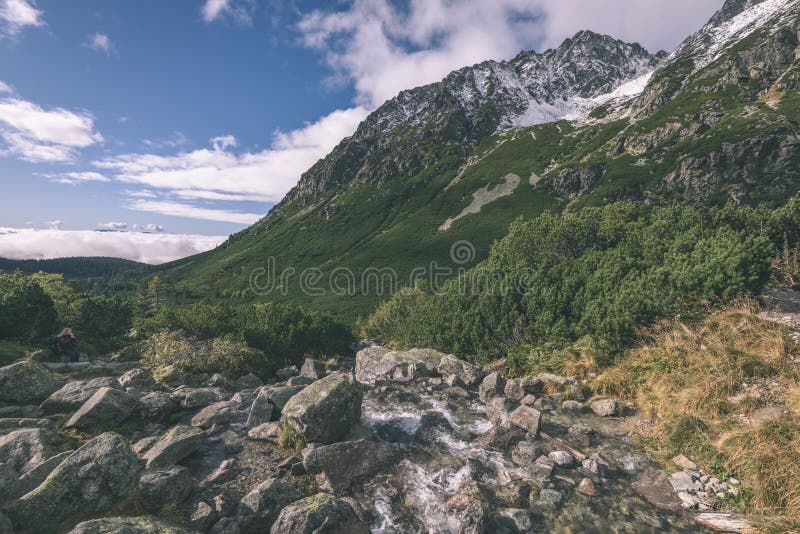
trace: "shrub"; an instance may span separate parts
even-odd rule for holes
[[[219,372],[233,378],[252,373],[262,378],[266,378],[272,375],[275,369],[274,361],[269,359],[261,352],[249,347],[243,342],[231,339],[215,338],[203,340],[189,337],[180,332],[163,331],[144,341],[141,348],[142,358],[152,366],[174,365],[186,375],[210,374]]]
[[[26,351],[24,347],[17,343],[12,341],[4,341],[0,340],[0,366],[5,366],[10,364],[17,360],[26,357]]]
[[[570,343],[587,335],[616,350],[631,343],[637,328],[667,317],[697,309],[703,302],[721,302],[745,291],[758,291],[768,279],[770,262],[775,250],[774,242],[738,222],[729,225],[726,217],[715,215],[709,218],[689,207],[650,208],[628,203],[618,203],[599,208],[587,208],[575,213],[558,214],[546,213],[530,221],[519,219],[510,226],[508,235],[494,245],[487,260],[434,291],[421,286],[402,291],[378,308],[367,322],[366,334],[379,340],[405,346],[422,345],[479,359],[503,355],[514,344]],[[751,209],[744,219],[757,217]]]
[[[52,299],[43,291],[42,287],[30,278],[20,274],[0,274],[0,339],[14,340],[26,342],[51,336],[56,326],[57,317]]]
[[[72,327],[77,335],[85,335],[100,338],[111,338],[123,335],[132,328],[132,320],[133,308],[129,302],[119,297],[93,296],[87,296],[70,303],[68,310],[68,315],[62,319],[63,323]]]

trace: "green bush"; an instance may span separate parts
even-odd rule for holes
[[[0,340],[0,366],[5,366],[10,364],[17,360],[26,357],[26,351],[24,347],[17,343],[12,341],[4,341]]]
[[[243,342],[231,339],[215,338],[202,340],[190,337],[180,332],[164,331],[149,338],[142,343],[141,352],[143,360],[153,366],[174,365],[183,373],[190,376],[203,374],[220,373],[235,379],[250,372],[265,379],[274,373],[275,363],[259,351],[249,347]]]
[[[351,330],[328,314],[305,310],[295,306],[271,303],[234,305],[226,304],[197,304],[181,308],[162,308],[156,315],[137,322],[137,329],[140,334],[150,336],[165,330],[181,330],[192,336],[204,339],[230,337],[244,342],[249,346],[269,355],[270,359],[279,365],[300,364],[306,356],[320,357],[346,353],[355,339]]]
[[[132,328],[132,320],[133,308],[129,301],[119,297],[95,296],[85,296],[69,304],[67,314],[62,320],[65,326],[70,326],[78,336],[82,335],[97,338],[113,338],[123,335]]]
[[[0,274],[0,339],[14,340],[24,342],[35,340],[51,336],[56,327],[57,317],[53,301],[35,281],[21,274]]]
[[[419,286],[399,292],[395,297],[378,308],[368,321],[365,333],[370,337],[404,346],[429,346],[476,359],[504,355],[507,348],[516,344],[570,343],[584,336],[595,337],[614,349],[629,343],[637,328],[664,317],[691,310],[700,303],[720,301],[746,291],[758,291],[768,279],[770,262],[776,249],[769,235],[778,234],[780,225],[799,221],[790,207],[784,213],[724,207],[703,214],[689,207],[650,208],[630,203],[616,203],[600,208],[587,208],[574,213],[559,214],[545,213],[530,221],[519,219],[510,226],[508,235],[493,246],[488,259],[435,291]]]

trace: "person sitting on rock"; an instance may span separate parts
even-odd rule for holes
[[[70,362],[79,362],[80,354],[77,348],[77,339],[70,328],[64,328],[54,341],[54,347],[58,353],[62,353],[68,357]]]

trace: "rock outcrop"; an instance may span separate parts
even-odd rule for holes
[[[0,401],[25,404],[40,403],[51,394],[62,386],[62,382],[55,377],[47,368],[38,362],[26,360],[0,368]]]
[[[289,425],[308,442],[333,443],[343,438],[360,419],[363,394],[362,387],[351,374],[337,373],[323,378],[306,387],[287,402],[282,411],[282,420]]]

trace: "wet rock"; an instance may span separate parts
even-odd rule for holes
[[[521,441],[511,450],[511,458],[514,463],[521,466],[531,466],[537,458],[544,453],[543,448],[539,445],[527,440],[525,441]]]
[[[136,368],[128,371],[119,377],[117,380],[119,384],[123,389],[130,388],[142,390],[146,390],[154,388],[156,385],[151,373],[141,368]]]
[[[358,381],[364,383],[373,383],[377,381],[394,381],[407,382],[417,378],[432,376],[436,374],[438,366],[445,355],[438,351],[427,349],[416,349],[409,351],[392,351],[383,347],[374,346],[363,349],[357,353],[356,358],[355,376]]]
[[[448,500],[446,505],[449,510],[463,511],[467,509],[475,501],[486,502],[488,498],[483,489],[475,480],[469,480],[460,487]]]
[[[359,420],[361,415],[361,404],[363,396],[361,385],[350,374],[332,374],[313,383],[294,396],[287,402],[282,411],[282,418],[288,424],[308,442],[332,443],[342,439]]]
[[[171,468],[146,472],[141,477],[139,484],[140,495],[145,509],[152,512],[157,512],[165,506],[175,505],[183,502],[188,496],[192,487],[192,481],[187,468],[180,466],[175,466]]]
[[[306,450],[303,456],[303,464],[307,473],[314,475],[318,485],[324,490],[336,493],[346,490],[355,479],[373,474],[387,464],[393,458],[393,451],[388,444],[365,440],[341,442]]]
[[[300,370],[300,376],[315,380],[319,379],[325,376],[325,364],[318,360],[310,358],[306,358]]]
[[[11,403],[20,403],[24,404],[41,402],[64,384],[59,380],[44,366],[37,362],[26,360],[0,368],[0,401]]]
[[[74,428],[81,431],[102,431],[114,428],[127,419],[139,406],[138,400],[133,396],[121,390],[105,387],[95,392],[65,424],[65,428]]]
[[[204,408],[192,417],[191,422],[192,426],[206,429],[214,425],[221,425],[229,422],[234,403],[231,401],[222,401],[210,405]]]
[[[539,431],[541,419],[541,413],[536,409],[526,406],[520,406],[508,415],[510,422],[528,432],[532,437],[536,437]]]
[[[484,378],[479,387],[479,397],[482,402],[486,403],[496,397],[504,394],[506,383],[505,379],[497,372],[494,372],[489,374]]]
[[[274,478],[271,478],[259,484],[244,497],[241,502],[237,519],[242,530],[245,534],[268,531],[275,521],[283,508],[301,497],[300,493],[292,486]]]
[[[481,378],[481,373],[479,369],[470,363],[460,359],[450,353],[441,357],[437,370],[438,374],[442,376],[456,376],[461,382],[467,386],[472,386],[478,383]]]
[[[207,487],[216,484],[221,484],[236,477],[239,472],[239,467],[235,458],[229,458],[225,460],[211,473],[200,483],[201,487]]]
[[[476,501],[471,503],[464,511],[461,518],[461,523],[458,530],[458,534],[484,534],[491,531],[488,524],[488,511],[487,507],[484,503]]]
[[[587,478],[583,478],[578,485],[577,490],[579,492],[589,496],[595,496],[599,494],[599,490],[591,479]]]
[[[150,392],[139,398],[140,405],[139,409],[143,417],[149,421],[157,422],[166,420],[171,415],[179,409],[179,400],[171,394],[165,392],[155,391]]]
[[[607,417],[612,416],[616,414],[618,409],[618,402],[614,399],[602,399],[592,402],[590,405],[590,407],[595,414],[601,417]]]
[[[507,450],[526,437],[526,432],[512,424],[507,421],[500,421],[487,432],[479,437],[474,441],[475,445],[484,448],[495,448],[503,450]]]
[[[499,511],[498,515],[508,519],[512,522],[514,529],[518,532],[523,533],[532,532],[532,522],[530,514],[527,510],[519,508],[508,508]]]
[[[176,390],[175,394],[182,397],[181,405],[186,408],[193,409],[207,406],[212,403],[218,400],[218,395],[215,389],[207,388],[184,388],[180,390]]]
[[[154,469],[170,466],[182,460],[199,449],[203,442],[204,434],[201,430],[184,425],[177,425],[165,433],[148,451],[144,457],[147,463],[147,469]]]
[[[152,375],[155,381],[170,387],[176,387],[185,383],[185,379],[179,369],[174,365],[170,364],[157,367],[152,371]]]
[[[41,531],[53,528],[67,517],[83,517],[107,511],[118,501],[130,495],[136,487],[139,475],[136,457],[125,439],[117,434],[108,432],[93,438],[71,454],[35,489],[23,496],[9,508],[12,520],[20,530]]]
[[[0,457],[1,461],[16,472],[22,474],[32,469],[57,453],[57,447],[61,441],[59,437],[48,429],[35,428],[18,430],[0,437]]]
[[[542,488],[539,493],[536,505],[554,509],[558,508],[563,498],[562,492],[554,489],[546,488]]]
[[[346,532],[350,534],[368,534],[370,530],[368,525],[358,517],[353,509],[348,503],[329,494],[323,493],[317,494],[297,501],[283,508],[270,531],[273,534],[302,534],[316,532]]]
[[[254,440],[274,442],[277,442],[281,433],[281,423],[276,421],[276,422],[265,423],[253,428],[248,431],[248,438]]]
[[[79,408],[100,389],[104,387],[119,388],[119,383],[112,377],[101,377],[89,380],[81,380],[68,382],[42,402],[41,407],[43,413],[49,414],[73,412]]]
[[[77,525],[69,534],[191,534],[191,531],[181,526],[176,525],[152,516],[145,516],[143,517],[113,517],[97,519],[83,522]]]
[[[568,468],[573,465],[574,459],[568,452],[564,451],[557,450],[552,452],[548,454],[548,458],[553,461],[556,466]]]
[[[197,531],[204,532],[214,523],[216,516],[214,509],[210,505],[205,502],[198,502],[193,508],[190,517],[190,525]]]
[[[494,397],[486,403],[486,414],[487,418],[492,424],[496,425],[500,424],[503,420],[507,419],[510,411],[514,409],[514,402],[505,397]]]
[[[546,456],[542,455],[535,460],[531,468],[532,476],[537,479],[547,479],[552,475],[555,465],[553,461]]]
[[[494,502],[498,505],[515,508],[522,507],[526,507],[529,501],[530,495],[530,486],[522,480],[515,480],[505,484],[493,487]]]

